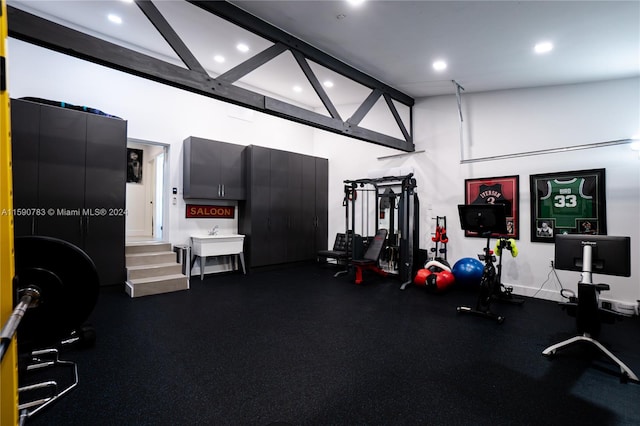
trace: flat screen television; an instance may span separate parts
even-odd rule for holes
[[[631,254],[630,237],[601,235],[566,234],[557,234],[555,238],[555,269],[583,272],[583,248],[587,245],[591,247],[591,272],[600,274],[630,277],[631,273]]]
[[[458,205],[459,214],[462,229],[483,234],[488,233],[507,234],[506,219],[506,209],[504,204],[482,204],[472,205]]]

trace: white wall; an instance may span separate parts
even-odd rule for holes
[[[169,219],[164,228],[169,231],[165,239],[174,244],[186,244],[192,232],[204,232],[219,224],[220,232],[237,233],[237,219],[185,219],[185,203],[182,197],[182,142],[190,135],[244,145],[252,144],[312,155],[313,151],[313,128],[231,105],[209,98],[140,78],[10,38],[8,42],[8,55],[9,91],[12,98],[32,96],[67,102],[73,104],[90,106],[128,120],[128,138],[152,141],[169,145],[169,180],[165,195],[170,200]],[[173,186],[180,190],[175,205],[171,203]]]
[[[480,238],[465,238],[460,228],[456,205],[464,203],[464,179],[512,175],[520,175],[520,238],[518,242],[519,254],[517,258],[504,257],[503,283],[514,286],[518,293],[532,295],[545,284],[537,296],[558,300],[558,284],[548,265],[554,253],[553,244],[530,242],[530,206],[529,175],[534,174],[600,168],[606,168],[606,197],[608,234],[632,236],[632,277],[628,278],[594,276],[595,282],[609,282],[612,289],[601,297],[635,304],[640,297],[639,268],[637,260],[640,254],[640,158],[627,145],[481,162],[461,164],[459,121],[456,100],[454,95],[419,100],[414,108],[416,149],[426,149],[428,154],[419,154],[405,161],[419,165],[423,175],[418,180],[427,191],[421,201],[432,207],[434,214],[447,215],[448,225],[450,262],[480,253],[484,243]],[[513,90],[463,95],[464,135],[465,159],[524,152],[630,138],[640,130],[640,78],[522,90]],[[557,271],[562,285],[575,290],[580,276],[576,273]],[[422,220],[423,235],[433,225]]]
[[[172,200],[171,187],[182,189],[182,140],[192,135],[245,145],[254,144],[329,158],[329,240],[344,229],[343,180],[366,177],[370,170],[397,167],[413,167],[421,203],[420,248],[428,248],[434,225],[432,217],[446,215],[448,220],[450,262],[479,253],[484,243],[478,238],[464,238],[459,226],[456,205],[464,202],[464,178],[520,175],[520,254],[516,259],[505,258],[503,280],[521,293],[532,294],[545,284],[538,297],[558,298],[555,279],[545,282],[550,271],[547,265],[553,254],[553,245],[529,242],[529,174],[597,168],[606,168],[608,233],[632,236],[633,260],[638,260],[640,239],[640,160],[625,145],[565,153],[461,164],[460,139],[457,104],[454,95],[417,100],[414,110],[414,141],[417,149],[427,152],[379,160],[383,156],[398,154],[395,150],[356,140],[240,108],[76,59],[9,38],[9,89],[12,97],[35,96],[91,106],[128,120],[129,137],[169,144],[169,182],[167,197]],[[465,159],[627,138],[640,131],[640,80],[636,78],[606,82],[521,90],[513,90],[463,95]],[[185,243],[192,232],[205,231],[218,223],[223,232],[236,232],[237,220],[184,220],[184,202],[179,194],[176,204],[169,207],[169,241],[175,244]],[[640,298],[637,261],[633,263],[632,278],[595,277],[613,284],[607,298],[632,302]],[[572,273],[558,272],[562,283],[566,288],[574,288],[579,277]]]

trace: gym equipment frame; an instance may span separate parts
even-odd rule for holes
[[[387,267],[382,269],[388,274],[399,276],[402,283],[401,289],[412,283],[412,277],[415,272],[413,262],[418,245],[419,228],[419,200],[415,190],[417,186],[413,173],[401,176],[387,176],[379,178],[369,178],[353,180],[345,180],[345,210],[346,232],[355,231],[358,193],[364,193],[371,192],[375,193],[375,202],[368,206],[365,213],[363,203],[360,221],[367,221],[372,213],[376,232],[379,230],[380,204],[389,205],[389,221],[386,250]],[[357,243],[355,238],[351,248],[353,260],[357,258]],[[393,192],[393,187],[399,192]],[[352,221],[349,226],[349,216]],[[359,202],[364,203],[364,199]]]
[[[7,49],[7,12],[5,0],[0,0],[0,211],[13,211],[12,178],[12,165],[10,101],[8,89],[7,63],[6,59]],[[14,425],[18,423],[17,396],[18,378],[17,365],[18,361],[16,340],[12,334],[3,332],[0,340],[4,359],[0,364],[0,425]],[[11,282],[14,277],[14,258],[13,219],[11,215],[1,214],[0,219],[0,324],[10,320],[15,303]]]

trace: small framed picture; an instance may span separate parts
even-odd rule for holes
[[[143,150],[137,149],[127,148],[127,183],[135,183],[142,184],[143,159]]]

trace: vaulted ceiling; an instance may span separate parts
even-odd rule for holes
[[[640,1],[437,1],[369,0],[354,8],[346,1],[295,0],[255,1],[233,0],[232,3],[382,81],[416,98],[455,92],[450,80],[456,80],[469,92],[563,84],[620,78],[640,75]],[[541,55],[534,53],[534,45],[542,41],[552,42],[554,47],[551,52]],[[436,59],[444,59],[448,65],[446,70],[437,73],[431,66]]]
[[[573,83],[620,78],[640,75],[640,1],[454,1],[369,0],[355,7],[345,0],[262,0],[256,1],[232,0],[231,3],[383,82],[415,98],[454,93],[453,79],[470,92]],[[118,40],[124,44],[170,57],[177,57],[135,6],[122,1],[8,0],[9,4],[104,37]],[[255,53],[270,44],[231,25],[213,25],[213,18],[198,8],[181,0],[162,0],[155,3],[193,51],[200,54],[207,69],[220,70],[222,66],[214,61],[214,56],[228,51],[226,67],[242,60],[241,53],[221,47],[221,41],[245,40]],[[536,55],[532,49],[540,40],[554,43],[553,51],[543,55]],[[431,66],[436,59],[446,60],[448,68],[438,73]],[[118,13],[123,19],[122,25],[114,25],[106,19],[109,13]],[[303,94],[294,94],[288,86],[282,88],[286,95],[306,101]],[[203,33],[201,23],[208,29]]]
[[[354,6],[348,0],[274,0],[217,2],[174,0],[140,0],[139,8],[130,0],[79,1],[75,0],[8,0],[8,5],[180,68],[176,75],[192,76],[197,91],[204,73],[206,83],[210,78],[234,91],[245,89],[264,96],[259,102],[249,106],[345,134],[408,150],[412,149],[410,115],[411,99],[453,93],[459,88],[465,93],[566,84],[640,76],[640,1],[434,1],[370,0]],[[266,38],[216,15],[219,4],[231,4],[266,22],[290,40]],[[389,108],[400,128],[391,139],[372,133],[358,125],[371,107]],[[147,16],[149,8],[168,24],[170,37],[160,33]],[[248,60],[270,51],[278,52],[257,68],[246,68]],[[318,61],[309,56],[310,49],[297,49],[300,42],[327,54]],[[543,41],[553,47],[545,53],[535,53],[534,46]],[[334,58],[348,67],[337,69],[328,65],[326,58]],[[350,79],[347,74],[371,76],[373,80]],[[445,69],[434,70],[434,61],[446,63]],[[290,108],[302,108],[309,111],[289,113]],[[189,49],[175,49],[176,41]],[[192,59],[185,61],[185,51]],[[344,69],[356,71],[345,74]]]

